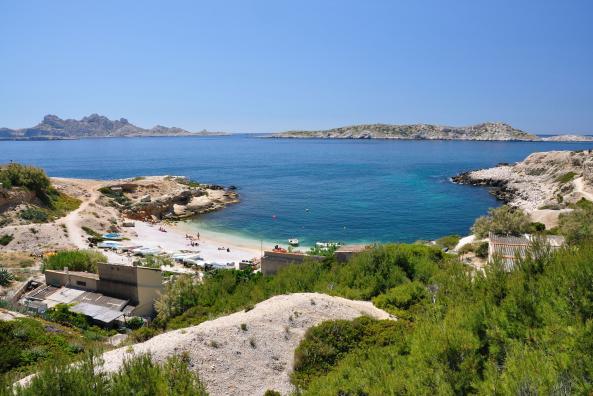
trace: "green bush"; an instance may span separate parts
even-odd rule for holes
[[[85,315],[78,313],[70,311],[70,307],[66,304],[57,304],[56,306],[47,310],[46,314],[45,314],[48,320],[68,326],[70,326],[82,329],[87,329],[91,327],[91,323]]]
[[[0,321],[0,378],[4,374],[25,374],[30,372],[41,362],[52,362],[57,359],[70,360],[82,351],[87,344],[77,331],[68,331],[60,326],[47,323],[39,319],[28,318],[20,318],[10,321]],[[0,387],[0,395],[3,392]]]
[[[429,295],[425,285],[417,281],[412,282],[408,282],[390,289],[383,294],[373,298],[373,302],[377,307],[382,308],[399,317],[405,317],[406,319],[410,319],[408,311],[415,305],[420,303]]]
[[[43,223],[48,222],[49,216],[47,210],[36,207],[29,207],[25,209],[20,211],[19,215],[22,219],[34,222],[35,223]]]
[[[487,238],[490,232],[499,235],[519,235],[530,231],[530,218],[525,212],[517,208],[512,208],[506,205],[505,205],[498,208],[490,209],[487,216],[482,216],[477,219],[472,227],[472,232],[479,238]]]
[[[559,225],[558,229],[561,234],[565,236],[568,243],[573,244],[578,244],[588,242],[593,244],[593,203],[591,206],[587,203],[579,203],[572,212],[565,213],[561,213],[559,217]]]
[[[36,193],[37,197],[43,201],[47,199],[47,194],[51,186],[50,180],[42,169],[30,166],[23,165],[16,163],[11,163],[0,170],[0,181],[5,188],[18,187],[23,187]]]
[[[4,268],[0,267],[0,286],[8,286],[15,278],[13,274]]]
[[[143,325],[144,327],[144,321],[142,318],[138,317],[132,317],[126,321],[126,327],[133,330],[141,328]]]
[[[145,326],[134,330],[130,333],[130,337],[133,341],[137,343],[146,341],[155,336],[160,333],[159,332],[156,328],[147,326]]]
[[[1,236],[0,237],[0,245],[5,246],[7,246],[14,238],[12,234],[6,234]]]
[[[461,238],[459,235],[450,235],[438,239],[435,241],[437,245],[451,250],[452,249],[458,244]]]
[[[479,243],[478,243],[474,251],[477,257],[483,258],[487,258],[489,254],[489,243],[487,242],[481,242]]]
[[[565,184],[573,180],[577,174],[574,172],[568,172],[564,174],[557,177],[556,180],[558,183]]]
[[[65,267],[72,271],[79,271],[97,273],[97,263],[107,263],[107,258],[102,253],[92,250],[67,250],[63,251],[60,251],[53,255],[45,257],[43,261],[42,270],[63,270]]]
[[[31,381],[26,387],[17,387],[14,391],[14,396],[36,396],[40,395],[57,396],[100,395],[110,396],[129,395],[153,395],[157,396],[174,395],[194,395],[198,396],[207,394],[204,387],[196,374],[190,371],[188,367],[189,361],[186,355],[169,357],[163,364],[156,364],[150,355],[137,355],[126,359],[118,372],[108,374],[94,369],[102,363],[102,359],[94,354],[90,353],[78,364],[72,365],[61,363],[55,363],[44,367]]]

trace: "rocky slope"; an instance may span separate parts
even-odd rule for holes
[[[172,127],[166,127],[158,125],[150,129],[145,129],[132,124],[127,119],[111,120],[104,116],[96,114],[91,114],[90,116],[84,117],[80,120],[68,119],[62,119],[54,115],[46,115],[40,124],[30,128],[16,129],[0,128],[0,140],[40,140],[71,139],[101,137],[122,137],[145,136],[185,136],[208,135],[219,135],[223,133],[217,133],[204,131],[195,133],[190,132],[180,128]]]
[[[551,209],[556,210],[563,209],[582,198],[593,200],[593,150],[586,151],[556,151],[533,153],[524,160],[513,165],[503,164],[493,168],[472,171],[463,173],[452,178],[454,182],[489,187],[494,195],[513,206],[519,207],[531,212],[541,209]]]
[[[295,294],[276,296],[258,304],[248,312],[240,312],[203,323],[197,326],[162,334],[142,343],[108,352],[104,354],[104,369],[108,371],[117,371],[124,359],[134,353],[150,353],[158,361],[163,361],[169,356],[186,352],[189,356],[191,369],[198,372],[210,395],[263,395],[266,390],[273,389],[285,395],[293,391],[289,376],[293,366],[294,351],[303,337],[307,329],[327,320],[350,319],[365,315],[380,319],[390,319],[390,314],[373,306],[370,302],[356,301],[315,293],[297,293]]]
[[[459,127],[454,127],[426,124],[398,125],[378,124],[349,126],[327,130],[313,131],[291,131],[272,135],[272,137],[283,138],[322,138],[345,139],[396,139],[419,140],[482,140],[505,141],[515,140],[526,141],[536,141],[540,139],[536,136],[522,131],[504,123],[492,123],[488,122],[471,126]]]

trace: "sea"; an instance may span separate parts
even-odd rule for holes
[[[285,242],[289,238],[298,238],[305,246],[320,241],[348,243],[381,242],[409,242],[434,239],[449,234],[467,235],[475,219],[500,204],[485,188],[453,184],[450,179],[459,172],[519,161],[536,151],[593,149],[593,143],[557,142],[506,142],[282,139],[260,138],[250,134],[213,137],[112,138],[52,141],[0,141],[0,164],[12,161],[43,167],[50,176],[105,179],[125,178],[146,175],[182,175],[200,182],[236,186],[242,202],[192,220],[190,226],[254,240]]]

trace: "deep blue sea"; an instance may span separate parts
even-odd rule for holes
[[[11,160],[43,167],[50,176],[108,179],[148,175],[184,175],[201,182],[238,186],[241,202],[222,211],[205,215],[196,222],[215,231],[232,232],[249,238],[282,241],[295,236],[307,245],[322,240],[349,242],[392,241],[410,242],[420,239],[430,239],[453,233],[466,234],[474,219],[499,204],[485,189],[452,184],[448,178],[462,171],[493,166],[501,162],[515,162],[536,151],[593,149],[593,143],[418,141],[352,140],[290,140],[268,139],[239,135],[228,137],[125,138],[62,141],[0,142],[0,164]]]

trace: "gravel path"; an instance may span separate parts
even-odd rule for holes
[[[364,315],[382,319],[392,318],[386,312],[375,307],[370,302],[356,301],[315,293],[299,293],[295,294],[276,296],[258,304],[248,312],[243,311],[200,324],[200,325],[166,333],[153,338],[146,342],[104,353],[104,369],[108,371],[117,371],[124,359],[134,353],[143,353],[150,352],[157,361],[162,361],[171,355],[186,352],[190,355],[190,367],[197,371],[211,395],[262,395],[268,389],[275,389],[286,395],[293,390],[289,380],[289,375],[292,369],[294,351],[303,337],[307,329],[323,321],[335,319],[351,319]],[[242,330],[242,324],[247,328]]]

